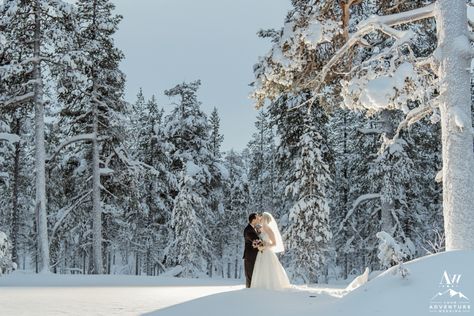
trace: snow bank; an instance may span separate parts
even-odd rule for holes
[[[447,252],[425,257],[406,263],[406,267],[410,270],[410,275],[404,279],[399,276],[394,276],[392,270],[398,267],[393,267],[357,290],[350,293],[342,299],[339,305],[330,315],[349,315],[354,313],[350,311],[358,310],[358,315],[382,315],[386,316],[413,315],[434,315],[430,311],[431,299],[442,289],[441,284],[445,270],[450,277],[457,275],[461,275],[459,284],[454,286],[468,297],[474,300],[474,273],[472,266],[474,259],[474,252]]]
[[[359,276],[356,277],[346,288],[346,289],[348,292],[352,291],[361,286],[367,283],[369,279],[369,268],[366,268],[364,272],[364,273]]]
[[[206,315],[206,316],[215,315],[235,316],[248,315],[268,316],[291,315],[327,315],[325,314],[317,314],[316,312],[337,302],[337,298],[326,294],[319,294],[308,291],[297,290],[285,292],[273,291],[258,289],[242,289],[242,290],[227,292],[213,295],[185,303],[173,306],[169,308],[146,314],[148,316],[178,316],[191,315],[195,316]]]
[[[283,292],[249,289],[218,294],[174,306],[149,315],[177,316],[182,315],[223,315],[229,316],[246,314],[279,316],[288,315],[318,315],[333,316],[362,315],[366,316],[433,315],[439,314],[430,311],[436,304],[436,296],[444,293],[452,300],[456,298],[464,300],[464,304],[469,304],[469,299],[474,300],[474,273],[472,266],[474,259],[474,252],[460,252],[456,251],[438,254],[422,258],[406,263],[411,272],[408,278],[403,279],[399,276],[394,276],[391,268],[374,279],[362,285],[355,290],[340,298],[330,289],[320,289],[294,290]],[[442,285],[446,286],[444,276],[445,272],[452,279],[460,275],[459,284],[452,284],[456,295],[452,297],[442,289]],[[462,299],[459,292],[468,299]]]

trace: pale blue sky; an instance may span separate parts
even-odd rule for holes
[[[146,96],[156,95],[159,103],[169,110],[171,101],[161,93],[179,82],[201,79],[202,85],[199,95],[204,110],[209,114],[213,106],[217,107],[221,116],[221,130],[225,137],[223,149],[244,149],[254,129],[254,121],[256,114],[252,101],[248,97],[250,90],[249,84],[253,79],[252,68],[259,55],[265,54],[270,46],[269,41],[257,38],[256,33],[261,28],[281,27],[286,14],[290,7],[290,0],[113,0],[117,7],[117,12],[125,16],[116,37],[116,44],[124,53],[126,57],[121,67],[127,76],[126,99],[133,102],[140,86],[142,87]]]

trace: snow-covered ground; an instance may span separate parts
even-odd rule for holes
[[[0,278],[0,315],[163,315],[167,316],[202,315],[222,315],[226,316],[252,314],[261,316],[300,315],[325,315],[329,316],[344,315],[384,316],[399,315],[437,315],[433,311],[435,306],[447,306],[448,301],[456,301],[455,306],[462,306],[467,310],[462,315],[472,315],[471,302],[474,297],[474,252],[450,252],[427,257],[410,262],[405,266],[411,271],[407,279],[403,279],[389,270],[353,291],[347,291],[339,286],[299,287],[283,292],[246,289],[237,281],[213,279],[183,279],[152,277],[114,276],[75,276],[15,274]]]
[[[210,279],[195,280],[185,279],[151,277],[119,276],[41,275],[21,274],[19,273],[0,278],[0,316],[34,315],[139,315],[212,294],[238,290],[243,287],[239,282]]]

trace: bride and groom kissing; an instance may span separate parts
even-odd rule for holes
[[[265,212],[260,215],[255,213],[250,214],[248,219],[249,223],[244,230],[245,247],[243,257],[247,288],[259,288],[275,290],[279,290],[289,288],[290,284],[287,275],[276,254],[284,251],[284,247],[281,235],[274,217],[269,212]]]

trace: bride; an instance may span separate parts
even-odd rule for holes
[[[263,242],[264,246],[259,249],[255,263],[251,284],[251,288],[261,288],[265,289],[278,290],[290,287],[290,283],[286,273],[279,260],[275,254],[284,251],[284,247],[278,227],[275,220],[271,214],[265,211],[262,216],[262,228],[260,237]]]

